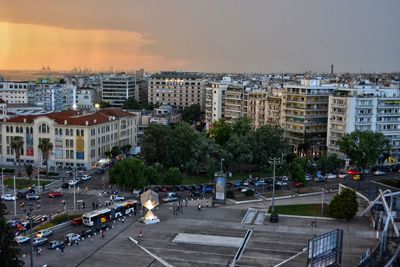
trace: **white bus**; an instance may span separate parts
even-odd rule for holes
[[[127,200],[109,207],[100,209],[85,213],[82,216],[82,221],[84,225],[89,226],[94,226],[111,220],[115,218],[121,217],[128,214],[133,213],[136,207],[137,201],[133,200]]]

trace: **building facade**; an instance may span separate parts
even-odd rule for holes
[[[233,123],[242,117],[246,117],[247,115],[248,101],[248,97],[251,89],[246,87],[246,85],[237,83],[238,84],[233,84],[228,86],[225,92],[225,103],[224,101],[225,107],[224,116],[225,120],[229,123]]]
[[[326,151],[327,124],[328,118],[328,113],[329,95],[333,93],[336,87],[332,85],[323,85],[320,80],[302,80],[300,85],[284,85],[283,95],[282,100],[281,123],[289,143],[293,148],[293,152],[306,156],[313,157],[318,156]]]
[[[50,168],[54,168],[71,167],[76,166],[80,167],[84,166],[88,168],[93,167],[99,159],[105,156],[105,152],[110,150],[114,146],[121,146],[126,144],[130,144],[134,146],[137,142],[137,125],[136,116],[130,113],[115,108],[103,109],[94,113],[85,114],[72,110],[61,112],[57,112],[44,115],[32,115],[18,116],[8,119],[2,120],[0,130],[1,146],[0,148],[2,164],[15,164],[15,158],[14,151],[10,148],[11,141],[14,136],[19,136],[23,138],[24,142],[21,158],[21,164],[37,164],[42,162],[42,153],[38,148],[39,140],[44,138],[50,140],[54,147],[50,154],[48,164]]]
[[[393,161],[398,162],[400,155],[400,94],[399,89],[393,88],[383,88],[373,85],[365,85],[361,86],[354,86],[354,88],[339,88],[334,94],[329,97],[329,109],[328,124],[327,143],[328,153],[333,153],[344,159],[344,155],[339,151],[338,140],[346,134],[356,130],[365,131],[374,131],[383,133],[387,137],[390,142],[391,148],[391,154]]]
[[[0,98],[4,100],[6,102],[12,104],[24,104],[28,103],[28,89],[34,87],[34,84],[30,82],[21,81],[0,81]]]
[[[103,77],[101,83],[102,101],[110,104],[111,106],[122,107],[125,101],[129,98],[133,98],[138,99],[139,97],[138,91],[138,87],[136,83],[136,77],[124,74],[119,74],[117,75],[112,75]]]
[[[222,118],[224,118],[225,106],[225,92],[228,86],[233,83],[231,77],[223,77],[222,81],[216,82],[212,82],[206,87],[205,114],[207,125],[211,125],[213,122],[217,121]]]
[[[196,104],[200,105],[201,110],[205,110],[205,86],[206,82],[203,77],[196,73],[180,72],[162,72],[157,74],[151,75],[148,81],[148,102],[154,104],[158,103],[161,104],[167,104],[181,109]]]
[[[95,88],[87,87],[82,87],[78,89],[77,90],[76,96],[77,102],[76,101],[77,109],[84,110],[94,110],[95,108],[95,103],[97,103],[100,99],[97,91]]]

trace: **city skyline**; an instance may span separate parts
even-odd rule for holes
[[[152,71],[157,71],[170,69],[188,71],[221,72],[301,72],[305,71],[328,72],[333,63],[337,72],[391,72],[400,70],[400,54],[397,47],[400,40],[400,19],[396,14],[400,7],[400,1],[387,1],[383,4],[372,1],[336,1],[332,3],[322,3],[318,1],[306,0],[296,3],[289,1],[245,1],[241,0],[199,1],[122,1],[117,4],[106,1],[72,1],[60,3],[46,0],[32,2],[26,1],[13,2],[1,0],[0,21],[0,69],[38,69],[48,65],[54,70],[70,70],[78,66],[107,71],[112,65],[115,69],[130,70],[142,68]]]

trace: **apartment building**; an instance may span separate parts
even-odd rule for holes
[[[224,117],[227,123],[232,123],[236,122],[239,118],[247,116],[248,100],[249,93],[251,92],[252,88],[247,86],[247,82],[241,84],[237,83],[229,85],[225,91],[225,108]]]
[[[326,143],[327,129],[328,113],[329,95],[333,93],[336,86],[322,83],[321,80],[301,80],[301,85],[284,85],[282,101],[281,123],[289,143],[293,147],[293,151],[301,155],[306,155],[312,157],[317,156],[326,151]]]
[[[205,88],[206,82],[204,78],[197,73],[181,72],[162,72],[150,76],[148,83],[148,102],[154,104],[158,103],[171,105],[180,109],[196,104],[200,105],[201,110],[205,110]]]
[[[265,89],[260,90],[255,90],[249,93],[248,100],[247,115],[250,119],[254,128],[258,128],[264,125],[280,125],[281,121],[281,114],[282,94],[281,90],[277,89],[271,89],[269,90]]]
[[[118,107],[122,107],[125,101],[129,98],[134,98],[137,100],[139,99],[139,95],[138,86],[136,83],[136,79],[134,76],[123,74],[116,75],[110,75],[102,78],[101,85],[102,101],[108,103],[112,106]]]
[[[228,86],[233,83],[231,77],[223,77],[222,81],[216,82],[212,82],[206,87],[205,114],[207,124],[209,125],[218,120],[224,118],[225,106],[225,92]]]
[[[375,85],[366,84],[355,86],[351,88],[339,88],[334,94],[329,97],[329,111],[328,122],[327,143],[328,153],[333,153],[343,158],[343,154],[339,152],[338,140],[346,134],[356,130],[365,131],[375,131],[383,133],[388,139],[392,148],[391,154],[395,162],[398,162],[400,154],[400,93],[398,88],[381,88]]]
[[[24,141],[24,145],[21,157],[21,162],[30,164],[42,162],[42,153],[38,148],[39,140],[45,138],[50,140],[54,147],[50,154],[49,161],[49,167],[84,166],[88,168],[94,166],[97,161],[105,156],[105,152],[110,150],[114,146],[121,146],[125,144],[137,145],[137,125],[136,116],[131,113],[115,108],[109,108],[100,110],[96,112],[87,114],[72,110],[51,113],[43,115],[24,115],[2,120],[0,123],[0,138],[1,142],[0,153],[1,164],[14,164],[15,160],[14,152],[10,146],[11,141],[14,136],[18,136],[22,137]]]
[[[77,103],[76,101],[77,109],[84,110],[94,110],[95,108],[95,103],[99,102],[100,98],[98,92],[95,88],[89,87],[81,87],[77,89],[76,95]]]
[[[6,102],[12,104],[24,104],[28,103],[28,89],[34,87],[34,84],[32,82],[22,81],[0,81],[0,98],[4,100]]]

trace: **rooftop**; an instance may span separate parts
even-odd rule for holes
[[[201,79],[203,78],[200,74],[191,72],[162,72],[151,75],[150,79],[151,78],[158,79],[162,79],[166,78],[173,79],[173,78],[178,79]]]

